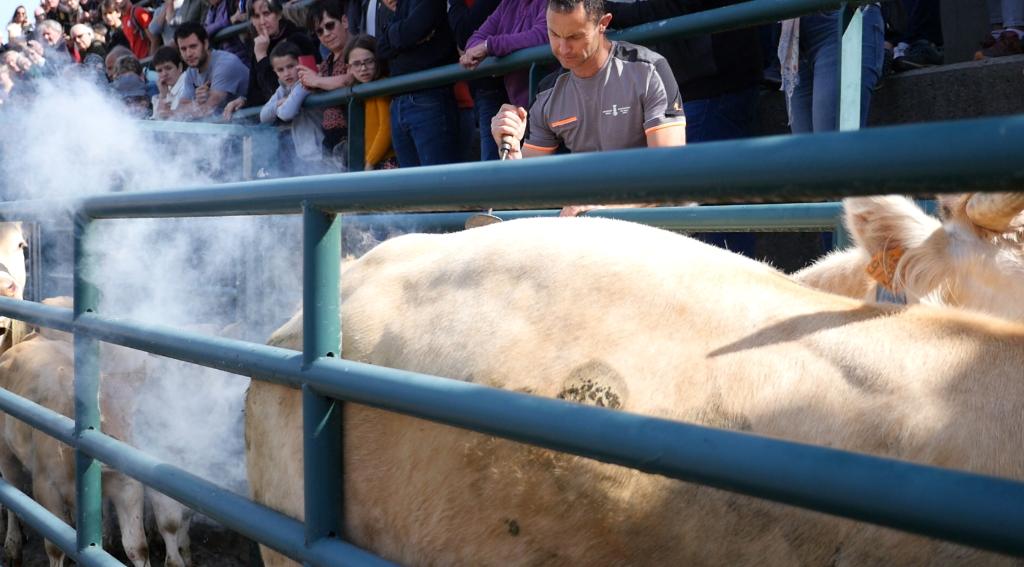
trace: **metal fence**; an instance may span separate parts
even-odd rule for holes
[[[705,144],[686,147],[558,156],[511,163],[481,163],[226,184],[206,188],[90,197],[75,204],[74,310],[0,298],[0,314],[75,333],[75,421],[0,389],[0,409],[75,448],[78,482],[77,532],[0,480],[0,499],[82,565],[114,565],[116,560],[100,548],[100,462],[110,465],[236,530],[309,565],[378,564],[384,561],[336,537],[341,531],[340,419],[335,400],[350,401],[662,475],[1024,557],[1024,483],[547,399],[431,376],[339,359],[339,310],[340,213],[468,211],[488,208],[547,209],[567,204],[696,201],[707,203],[789,201],[894,192],[924,196],[939,192],[1024,189],[1024,115],[1015,117]],[[96,219],[108,219],[300,213],[303,217],[304,343],[303,353],[111,318],[97,312],[97,294],[90,275],[97,267],[86,253]],[[304,406],[306,522],[290,519],[102,434],[97,400],[99,340],[302,389]],[[837,3],[807,0],[757,0],[749,3],[668,21],[647,38],[708,32],[796,15]],[[780,225],[760,208],[710,207],[677,211],[709,226]],[[401,77],[336,96],[370,95],[447,82],[455,73],[445,69],[422,77]],[[834,202],[810,206],[786,223],[814,225],[834,218]],[[0,204],[2,218],[31,220],[34,203]],[[624,217],[668,215],[669,210],[607,212]],[[509,70],[504,62],[487,62],[477,74]],[[331,93],[315,103],[338,103]],[[325,421],[327,435],[313,433]]]

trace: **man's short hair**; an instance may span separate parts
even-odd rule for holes
[[[76,35],[81,34],[87,34],[95,36],[94,30],[89,24],[80,23],[72,26],[69,31],[72,38]]]
[[[174,34],[175,42],[193,35],[197,37],[200,42],[204,42],[208,41],[209,37],[204,26],[196,22],[186,22],[178,26]]]
[[[157,67],[166,63],[171,63],[176,67],[182,67],[183,63],[180,55],[180,51],[174,47],[164,45],[159,48],[152,57],[151,65],[154,69]]]
[[[278,43],[271,51],[269,55],[271,62],[274,58],[283,57],[292,57],[297,60],[302,54],[300,48],[295,43],[286,40]]]
[[[548,9],[561,13],[570,13],[576,10],[576,6],[583,5],[586,14],[595,22],[599,20],[605,13],[605,6],[603,0],[548,0]]]
[[[117,59],[114,68],[114,73],[115,77],[125,73],[131,73],[138,76],[141,76],[143,72],[143,68],[139,60],[133,55],[124,55]]]
[[[117,12],[122,13],[123,11],[121,0],[104,0],[102,4],[101,9],[102,14],[105,14],[113,12]]]
[[[49,29],[56,32],[63,33],[63,28],[60,23],[56,21],[51,19],[47,19],[40,23],[39,26],[40,30],[45,29]]]

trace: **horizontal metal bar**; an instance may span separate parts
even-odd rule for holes
[[[0,297],[0,313],[10,318],[63,331],[73,331],[73,314],[71,309],[52,306],[34,302],[4,297]]]
[[[301,387],[301,381],[294,373],[302,364],[302,354],[294,351],[249,342],[182,331],[173,327],[120,320],[95,314],[80,315],[75,325],[76,332],[83,332],[103,341],[209,367],[230,373],[243,375],[296,388]],[[0,305],[0,314],[5,311]]]
[[[0,410],[24,422],[61,442],[73,447],[75,445],[74,422],[71,418],[51,410],[32,401],[14,394],[4,388],[0,388]]]
[[[258,129],[270,132],[274,131],[271,126],[253,125],[246,125],[226,123],[192,122],[165,120],[156,121],[152,120],[139,120],[134,122],[142,131],[164,133],[174,133],[200,135],[216,135],[245,136],[252,135]]]
[[[802,201],[816,198],[889,193],[928,195],[940,192],[1024,190],[1024,143],[1024,115],[805,135],[791,135],[691,145],[679,148],[642,149],[564,155],[509,162],[485,162],[225,184],[193,189],[104,195],[84,199],[82,210],[93,218],[158,217],[298,213],[302,199],[321,209],[343,212],[475,210],[490,208],[551,208],[567,204],[695,201],[708,204],[735,201]]]
[[[637,43],[650,43],[667,39],[688,37],[778,21],[821,10],[837,8],[841,3],[836,0],[754,0],[752,1],[684,15],[610,33],[610,38]],[[555,60],[547,44],[521,50],[500,58],[487,57],[472,72],[455,63],[423,71],[380,80],[309,96],[303,105],[307,107],[333,106],[346,103],[352,98],[365,98],[395,94],[450,84],[459,81],[488,76],[497,76],[528,67],[535,63],[549,63]],[[234,114],[238,118],[247,118],[259,114],[259,108],[249,108]]]
[[[342,564],[351,565],[390,565],[392,564],[352,545],[339,541],[306,547],[304,529],[301,522],[261,505],[181,469],[158,460],[124,443],[95,431],[81,434],[79,447],[90,455],[157,490],[216,520],[230,529],[297,559],[326,567]]]
[[[12,511],[25,523],[34,529],[43,537],[61,548],[76,564],[88,567],[123,567],[122,563],[102,549],[91,549],[81,554],[76,548],[75,530],[29,496],[17,489],[6,480],[0,479],[0,502]]]
[[[32,199],[26,200],[0,202],[0,220],[5,221],[40,222],[53,222],[58,221],[69,222],[70,216],[77,206],[78,200],[66,199]]]
[[[611,208],[591,211],[585,216],[619,219],[679,231],[831,231],[843,211],[841,202],[805,203],[684,207],[633,208]],[[416,231],[442,231],[461,230],[470,216],[477,213],[460,212],[456,213],[382,214],[351,215],[344,218],[348,228],[366,229],[376,226],[386,226],[393,229]],[[519,211],[509,210],[494,211],[493,214],[505,220],[536,217],[555,217],[560,212],[556,209]]]
[[[325,395],[676,478],[1010,554],[1024,555],[1024,483],[809,445],[530,396],[459,381],[330,358],[320,358],[303,371],[299,352],[180,332],[164,326],[113,321],[91,314],[81,315],[75,329],[123,346],[150,345],[156,353],[233,372],[275,376],[278,382],[305,383]],[[113,454],[95,454],[105,462]]]

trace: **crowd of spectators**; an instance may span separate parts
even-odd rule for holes
[[[606,31],[734,4],[740,0],[640,0],[604,3],[600,0],[318,0],[311,5],[277,0],[166,0],[158,6],[134,5],[131,0],[43,0],[38,7],[18,6],[10,21],[0,63],[0,104],[15,112],[20,101],[35,96],[40,80],[80,77],[114,93],[134,116],[156,120],[230,121],[243,108],[258,108],[260,122],[280,124],[280,169],[288,175],[346,170],[349,132],[346,107],[312,108],[302,105],[308,95],[456,63],[471,70],[487,59],[548,43],[557,59],[531,108],[528,70],[366,100],[363,142],[365,168],[377,169],[446,163],[474,159],[515,158],[539,154],[702,142],[753,136],[761,89],[782,87],[786,94],[792,129],[795,133],[835,129],[839,11],[823,11],[772,25],[662,41],[648,48],[606,39]],[[865,124],[873,88],[888,69],[903,70],[942,63],[942,37],[937,0],[901,0],[863,6],[862,120]],[[977,59],[1021,53],[1024,0],[988,0],[993,33],[980,44]],[[247,21],[246,33],[217,37],[224,28]],[[666,126],[685,125],[676,137]]]

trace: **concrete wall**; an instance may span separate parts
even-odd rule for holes
[[[874,93],[869,118],[869,126],[900,124],[1018,114],[1024,112],[1024,55],[979,61],[973,61],[906,72],[887,77]],[[764,135],[789,133],[784,100],[782,92],[763,92],[760,104],[760,132]]]

